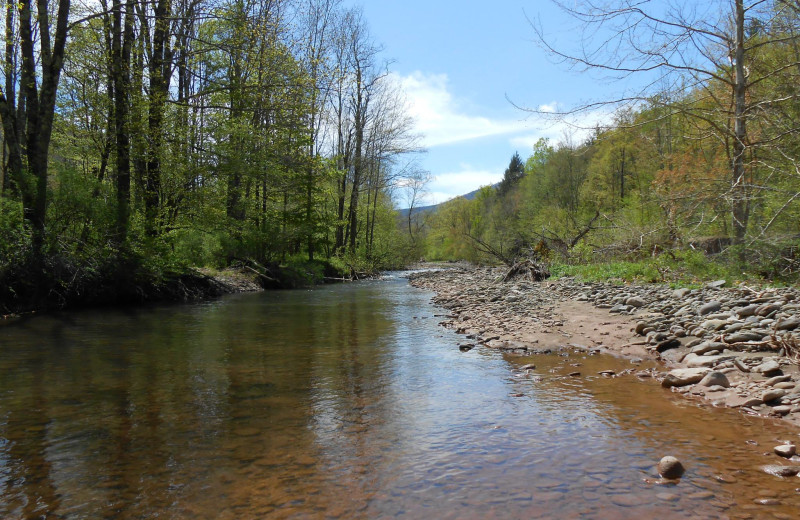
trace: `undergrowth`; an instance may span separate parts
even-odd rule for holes
[[[766,278],[756,269],[747,266],[743,267],[737,262],[722,258],[710,259],[701,252],[691,251],[678,251],[638,260],[621,260],[580,264],[570,264],[556,261],[551,264],[550,268],[553,278],[574,277],[580,281],[594,282],[603,281],[633,283],[664,283],[674,287],[683,287],[694,288],[703,286],[710,281],[724,279],[730,285],[740,282],[776,282]]]

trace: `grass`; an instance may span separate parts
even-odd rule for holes
[[[684,287],[693,288],[700,287],[711,281],[723,279],[730,285],[743,281],[762,283],[768,281],[755,272],[748,272],[732,264],[719,260],[712,260],[699,252],[679,252],[671,255],[665,254],[636,261],[613,261],[574,265],[556,262],[549,268],[554,278],[570,276],[583,281],[592,282],[605,281],[625,283],[664,283],[674,287]]]

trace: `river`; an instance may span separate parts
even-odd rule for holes
[[[429,303],[430,294],[410,287],[405,279],[393,275],[382,280],[293,291],[237,295],[204,304],[57,313],[0,327],[0,518],[310,518],[437,518],[470,519],[497,518],[793,518],[800,503],[800,478],[781,479],[761,472],[759,465],[778,462],[771,448],[798,435],[783,425],[692,403],[632,376],[608,379],[597,372],[632,368],[630,361],[573,350],[526,358],[481,348],[460,352],[459,336],[438,326],[437,309]],[[668,454],[681,458],[688,471],[678,485],[654,484],[656,461]],[[528,362],[538,366],[529,373],[519,369]]]

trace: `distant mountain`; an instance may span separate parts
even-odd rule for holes
[[[415,207],[412,213],[416,214],[436,211],[440,205],[444,204],[446,201],[439,204]],[[482,188],[479,188],[468,193],[454,198],[463,198],[467,200],[472,200],[476,197],[478,193]],[[407,218],[409,213],[409,208],[406,208],[398,210],[399,215],[403,218]],[[499,183],[492,185],[493,189],[498,187]]]

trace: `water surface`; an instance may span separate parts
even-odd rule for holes
[[[438,326],[437,309],[428,303],[430,294],[409,287],[404,279],[394,278],[301,291],[240,295],[200,305],[67,313],[31,319],[0,330],[0,518],[474,518],[792,518],[800,504],[800,478],[782,479],[761,473],[757,466],[778,461],[771,448],[783,440],[797,440],[796,431],[731,411],[700,407],[632,377],[610,379],[597,375],[598,370],[631,368],[626,360],[574,351],[523,359],[480,348],[460,353],[460,337]],[[686,478],[673,487],[653,484],[655,463],[666,453],[679,457],[688,468]],[[538,365],[529,375],[519,370],[526,362]],[[780,505],[756,505],[763,498],[775,499]]]

